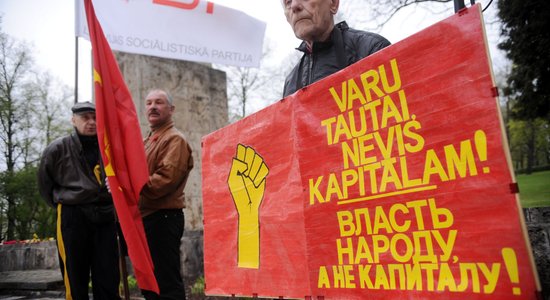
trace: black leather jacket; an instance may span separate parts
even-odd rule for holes
[[[55,206],[56,202],[69,205],[92,204],[103,204],[112,203],[112,199],[105,185],[105,176],[102,165],[100,168],[100,173],[101,185],[98,181],[94,172],[87,162],[83,155],[82,145],[75,130],[73,134],[57,139],[47,146],[42,155],[38,172],[38,185],[40,194],[50,206]]]
[[[308,52],[305,41],[296,49],[304,53],[300,61],[286,78],[283,95],[285,97],[306,86],[332,74],[385,47],[390,45],[389,41],[383,37],[377,34],[353,29],[348,27],[345,21],[335,25],[329,41],[323,42],[314,42],[311,52]]]

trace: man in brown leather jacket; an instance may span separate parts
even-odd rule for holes
[[[149,92],[146,98],[146,116],[151,130],[144,142],[149,172],[149,180],[142,190],[139,204],[145,230],[154,266],[154,271],[160,290],[160,296],[148,291],[143,292],[146,299],[185,299],[185,290],[181,274],[180,249],[180,243],[184,228],[184,220],[183,209],[185,205],[184,189],[190,171],[193,167],[192,151],[181,132],[175,128],[172,118],[175,108],[169,94],[165,91],[156,89]]]

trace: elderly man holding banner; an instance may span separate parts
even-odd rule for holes
[[[282,0],[285,15],[294,32],[296,37],[304,41],[297,49],[304,53],[300,61],[286,78],[283,95],[285,97],[306,86],[338,71],[381,49],[390,45],[390,41],[375,33],[356,30],[348,27],[345,21],[334,25],[334,15],[338,12],[339,0]]]

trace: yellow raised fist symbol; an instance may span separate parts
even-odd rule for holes
[[[263,199],[266,185],[266,180],[269,170],[263,159],[253,148],[238,143],[236,157],[233,159],[228,179],[228,185],[238,213],[238,267],[243,268],[250,268],[259,269],[259,207]]]

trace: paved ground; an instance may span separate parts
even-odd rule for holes
[[[53,270],[36,270],[18,271],[0,272],[0,290],[55,290],[59,288],[63,285],[63,282],[60,271],[57,269]]]
[[[53,270],[41,270],[19,271],[0,272],[0,300],[7,300],[32,299],[51,299],[53,300],[64,299],[63,288],[62,290],[63,283],[61,275],[58,269]]]
[[[65,299],[64,292],[63,281],[59,269],[53,270],[38,270],[18,271],[0,272],[0,300],[13,300],[30,299],[53,300],[60,300]],[[132,300],[141,300],[144,298],[138,297],[131,297]],[[89,299],[92,299],[91,294]]]
[[[64,300],[65,298],[63,294],[61,293],[52,293],[48,292],[36,292],[23,295],[24,294],[18,295],[0,295],[0,300],[14,300],[31,299],[52,300]]]
[[[16,291],[2,290],[0,293],[0,300],[28,300],[32,299],[47,300],[65,300],[64,293],[61,291]],[[131,296],[129,300],[144,300],[144,298],[139,297],[135,297]],[[93,297],[90,293],[89,299],[93,300]]]
[[[60,300],[65,299],[64,292],[63,281],[59,269],[53,270],[40,270],[18,271],[0,272],[0,300],[21,300],[25,299],[56,300]],[[200,295],[192,295],[190,287],[190,282],[186,282],[186,295],[188,300],[225,300],[231,298],[223,297],[215,297]],[[145,300],[139,295],[134,295],[130,296],[130,300]],[[92,295],[90,295],[89,299],[93,299]]]

